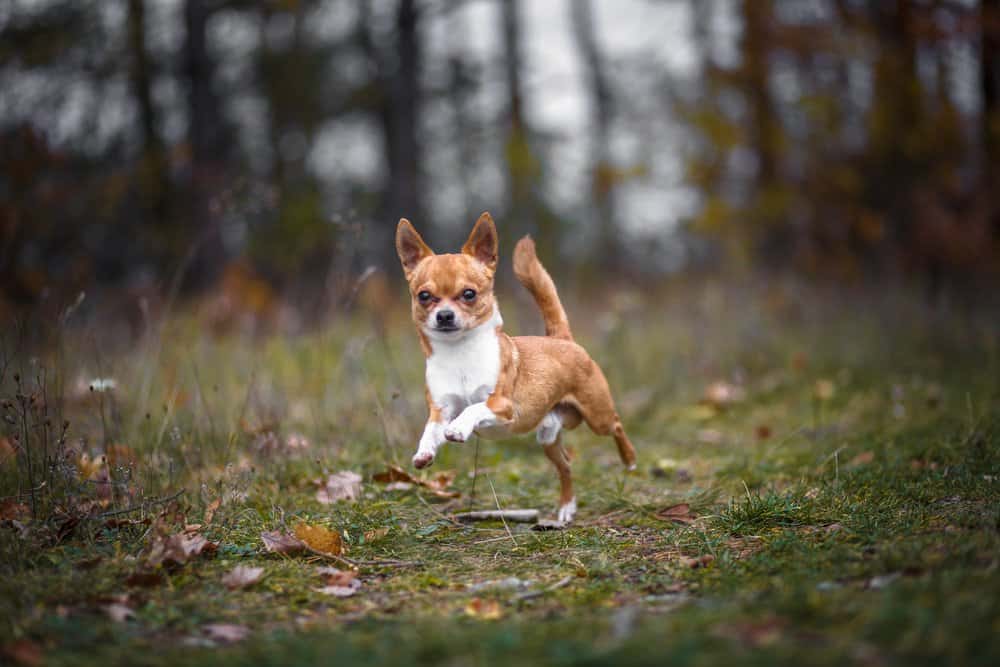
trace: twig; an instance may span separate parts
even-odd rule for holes
[[[330,560],[352,568],[367,567],[414,567],[423,565],[422,561],[407,561],[391,559],[387,560],[357,560],[342,556],[314,549],[303,542],[303,549],[310,554],[322,558]]]
[[[535,591],[527,592],[518,595],[513,598],[513,601],[518,602],[543,596],[544,595],[566,586],[573,580],[573,576],[567,576],[551,585],[543,589]]]
[[[450,516],[429,504],[418,491],[415,495],[419,501],[429,509],[437,514],[445,520],[456,525],[461,525],[460,521],[455,517]]]
[[[157,499],[119,510],[111,511],[97,515],[94,519],[103,519],[109,517],[130,513],[137,510],[149,508],[168,503],[178,498],[186,492],[186,488],[181,490],[170,496],[163,498]]]
[[[490,521],[499,519],[504,521],[508,519],[513,522],[518,523],[533,523],[537,522],[539,515],[539,510],[535,509],[509,509],[507,510],[485,510],[460,513],[453,516],[454,520],[459,522]]]
[[[493,484],[491,479],[487,474],[487,479],[491,487],[497,508],[500,513],[500,517],[506,531],[516,548],[518,545],[507,523]]]

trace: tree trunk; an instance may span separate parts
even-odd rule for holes
[[[152,100],[151,87],[150,60],[146,51],[145,0],[128,0],[128,46],[130,57],[130,82],[138,106],[143,148],[139,172],[139,191],[141,199],[141,208],[146,211],[154,231],[150,236],[160,241],[164,240],[169,222],[170,181],[165,148],[159,133],[157,112]],[[161,250],[153,248],[154,254]]]
[[[421,68],[421,52],[418,33],[419,13],[415,0],[400,0],[396,15],[396,70],[391,82],[390,127],[392,134],[389,145],[392,180],[390,184],[390,198],[397,217],[412,217],[417,220],[424,220],[420,180],[421,148],[418,136],[421,105],[421,93],[419,83]]]
[[[741,46],[743,57],[745,84],[749,105],[752,150],[757,157],[756,188],[760,190],[773,184],[777,175],[777,160],[776,156],[778,137],[775,106],[768,85],[770,36],[773,13],[771,0],[743,0],[743,13],[744,27]]]
[[[417,136],[421,106],[419,80],[421,52],[418,34],[419,12],[414,0],[401,0],[396,10],[394,40],[391,49],[380,44],[375,31],[376,22],[372,15],[372,0],[358,0],[358,18],[357,37],[369,66],[371,83],[370,107],[382,130],[385,179],[381,188],[381,195],[372,228],[367,230],[366,241],[370,253],[388,266],[394,259],[392,240],[396,222],[401,216],[412,220],[418,225],[426,225],[422,193],[420,187],[420,144]]]
[[[520,0],[502,0],[502,16],[505,58],[504,63],[508,102],[507,132],[505,154],[508,178],[509,211],[500,226],[501,239],[505,247],[511,247],[513,241],[534,227],[534,209],[531,185],[536,166],[531,152],[523,107],[522,64],[522,44],[520,22]]]
[[[186,222],[192,231],[192,247],[180,249],[186,256],[190,252],[190,265],[184,280],[187,286],[195,287],[203,284],[211,278],[223,264],[223,250],[218,219],[210,214],[209,203],[213,193],[221,184],[231,143],[220,113],[221,106],[213,85],[214,65],[207,47],[207,24],[213,9],[209,0],[185,0],[184,9],[185,38],[183,46],[183,69],[188,85],[187,97],[188,123],[187,137],[190,151],[188,218]]]
[[[984,185],[987,193],[993,193],[1000,179],[1000,0],[982,0],[980,8],[980,81],[982,104],[980,131],[985,152]],[[990,196],[990,200],[995,200],[995,196]],[[996,229],[1000,233],[1000,225]]]
[[[610,145],[610,136],[613,113],[613,96],[608,83],[604,60],[596,36],[591,0],[573,0],[570,4],[573,32],[585,66],[590,98],[591,116],[591,194],[598,231],[595,253],[596,263],[607,269],[613,270],[620,267],[622,246],[616,218],[615,170],[612,164]]]

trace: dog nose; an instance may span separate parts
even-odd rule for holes
[[[451,310],[442,310],[437,312],[436,316],[437,324],[440,326],[454,325],[455,321],[455,313]]]

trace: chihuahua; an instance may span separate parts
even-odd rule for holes
[[[635,468],[635,451],[618,417],[605,375],[583,348],[574,341],[565,312],[551,278],[536,256],[534,241],[526,236],[516,244],[513,264],[517,278],[533,296],[543,316],[546,335],[509,337],[502,329],[503,322],[493,290],[498,258],[498,234],[490,214],[483,212],[459,254],[434,254],[408,220],[401,219],[396,230],[396,247],[411,294],[413,318],[426,360],[426,397],[430,415],[412,460],[415,468],[425,468],[433,463],[438,448],[447,441],[464,442],[475,433],[493,440],[533,431],[558,473],[561,488],[558,521],[571,522],[576,511],[569,458],[561,442],[560,432],[585,422],[596,435],[612,435],[623,463],[630,470]]]

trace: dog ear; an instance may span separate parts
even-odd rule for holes
[[[496,271],[498,252],[498,234],[493,220],[488,212],[484,212],[479,218],[465,244],[462,248],[463,253],[474,257],[484,264],[492,271]]]
[[[398,223],[396,235],[396,247],[407,281],[421,260],[434,254],[407,219],[403,218]]]

